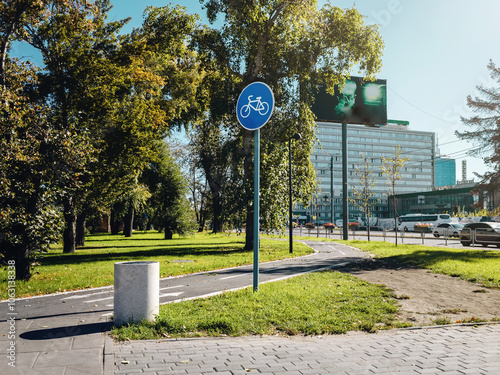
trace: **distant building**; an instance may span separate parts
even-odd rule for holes
[[[472,191],[475,185],[473,181],[470,182],[464,183],[443,188],[420,192],[416,192],[404,194],[396,194],[396,203],[398,215],[403,215],[417,213],[427,214],[436,213],[447,213],[451,214],[459,211],[474,212],[474,206],[479,202],[479,196],[472,194]],[[389,201],[392,208],[392,196]]]
[[[439,187],[429,191],[404,194],[397,194],[396,197],[398,215],[421,213],[425,214],[436,213],[447,213],[451,214],[461,212],[466,212],[470,213],[480,209],[484,209],[492,211],[500,206],[500,194],[496,192],[492,194],[485,192],[478,191],[476,184],[473,179],[464,181],[458,181],[457,185]],[[392,208],[392,195],[389,203]]]
[[[401,178],[396,185],[396,194],[431,190],[435,183],[434,164],[435,160],[435,134],[431,132],[414,131],[408,128],[410,122],[389,120],[387,125],[378,127],[368,127],[360,125],[348,125],[347,132],[348,154],[348,173],[349,195],[352,195],[352,185],[356,183],[354,174],[356,164],[362,163],[361,154],[367,158],[376,181],[373,190],[375,194],[374,199],[378,201],[372,211],[372,217],[389,217],[388,204],[388,195],[390,191],[386,176],[381,172],[382,158],[394,156],[396,147],[401,146],[402,155],[409,158],[401,171]],[[300,223],[313,221],[317,223],[335,222],[342,219],[342,149],[341,124],[326,122],[317,122],[318,130],[317,135],[319,142],[311,156],[311,160],[317,173],[319,192],[308,207],[301,205],[295,207],[294,212]],[[364,219],[364,214],[357,208],[350,203],[349,208],[349,220],[355,220]],[[331,216],[331,207],[332,189],[334,204],[334,217]],[[333,187],[331,183],[332,159],[333,161]]]
[[[437,156],[435,159],[435,187],[455,185],[456,181],[456,163],[455,159],[443,156]]]

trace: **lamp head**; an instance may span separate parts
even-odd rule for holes
[[[291,138],[296,140],[300,140],[301,138],[301,134],[299,133],[295,133]]]

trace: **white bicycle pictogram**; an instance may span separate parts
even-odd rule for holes
[[[254,96],[253,95],[249,95],[251,96],[248,96],[248,104],[242,106],[240,110],[240,114],[242,118],[246,118],[250,115],[251,109],[252,109],[258,112],[262,116],[266,115],[269,110],[269,104],[266,102],[262,102],[261,99],[263,97],[258,97],[254,100],[250,99]]]

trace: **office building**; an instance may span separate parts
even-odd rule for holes
[[[447,186],[451,186],[456,184],[456,160],[445,156],[437,156],[435,159],[435,187]]]
[[[392,193],[387,178],[381,171],[382,157],[390,157],[395,155],[396,147],[401,146],[401,156],[409,158],[401,170],[401,179],[396,182],[396,194],[431,190],[434,186],[435,133],[409,130],[409,122],[388,120],[387,126],[368,127],[360,125],[348,125],[347,131],[348,157],[348,181],[349,197],[352,198],[352,186],[357,183],[355,172],[356,164],[362,164],[362,155],[367,158],[375,182],[373,188],[375,205],[372,209],[371,218],[382,218],[391,216],[388,207],[388,194]],[[317,136],[319,141],[311,157],[318,179],[318,192],[308,208],[303,205],[297,206],[294,211],[300,223],[311,222],[322,224],[328,222],[339,222],[342,218],[342,143],[341,124],[328,122],[317,122],[318,129]],[[349,220],[364,220],[364,214],[354,204],[349,204]],[[331,199],[333,189],[334,217],[332,221],[331,208]],[[333,161],[333,188],[331,184],[332,159]]]

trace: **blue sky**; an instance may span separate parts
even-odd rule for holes
[[[466,129],[460,122],[460,116],[470,114],[466,105],[466,95],[476,95],[475,87],[482,83],[492,85],[486,67],[491,59],[500,66],[500,49],[497,44],[500,34],[500,1],[494,0],[332,0],[330,4],[343,8],[356,7],[366,18],[367,23],[380,24],[380,31],[385,43],[383,62],[384,66],[378,78],[387,79],[388,89],[388,118],[409,121],[411,129],[436,132],[441,152],[457,159],[457,178],[461,179],[461,160],[466,159],[468,163],[468,179],[472,178],[472,172],[484,173],[486,169],[481,159],[466,157],[465,151],[476,146],[462,141],[458,141],[453,132]],[[114,7],[110,13],[110,19],[133,18],[123,31],[127,32],[141,24],[143,12],[147,5],[162,6],[172,3],[186,6],[189,13],[198,13],[203,17],[204,13],[198,0],[177,1],[159,0],[112,0]]]

